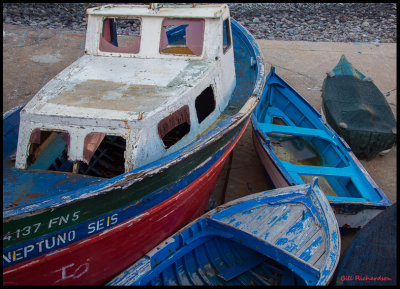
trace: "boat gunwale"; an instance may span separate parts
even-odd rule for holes
[[[236,35],[248,49],[250,57],[255,56],[256,60],[257,69],[255,82],[251,93],[242,107],[237,113],[229,116],[207,133],[178,150],[162,157],[148,164],[112,178],[85,187],[61,194],[52,196],[44,200],[6,209],[3,208],[3,219],[20,219],[27,215],[38,214],[46,211],[51,210],[100,195],[119,188],[124,188],[142,180],[166,170],[170,167],[194,154],[221,137],[236,127],[250,115],[256,106],[265,85],[265,75],[264,60],[260,48],[254,38],[245,28],[231,17],[232,34],[236,31]],[[3,114],[3,120],[10,116],[23,106],[18,106]],[[51,207],[49,207],[49,202],[51,202]]]
[[[15,107],[14,107],[7,111],[8,112],[3,113],[3,121],[9,117],[11,117],[17,110],[21,110],[26,105],[20,105]],[[3,123],[4,125],[4,122]]]

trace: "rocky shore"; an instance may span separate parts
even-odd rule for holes
[[[341,42],[362,42],[393,43],[397,42],[397,3],[391,3],[229,3],[232,17],[243,25],[258,39]],[[41,28],[62,29],[68,29],[84,31],[86,29],[85,14],[86,3],[3,3],[3,24],[21,25]]]

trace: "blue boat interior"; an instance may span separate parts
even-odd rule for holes
[[[223,205],[201,217],[158,245],[137,262],[110,281],[108,285],[264,285],[319,285],[328,283],[340,257],[340,238],[339,229],[333,212],[317,183],[317,178],[310,184],[262,192],[244,197]]]
[[[329,201],[342,202],[356,201],[366,203],[378,203],[382,201],[382,193],[379,189],[372,186],[358,166],[348,153],[351,149],[322,119],[320,114],[299,94],[274,72],[276,68],[272,68],[267,80],[261,99],[253,115],[253,124],[256,132],[264,141],[263,145],[270,155],[280,167],[291,184],[299,184],[308,183],[313,178],[317,176],[321,187],[327,196]]]
[[[124,161],[125,139],[118,137],[106,136],[93,156],[88,166],[82,162],[78,174],[72,173],[73,164],[68,159],[67,142],[68,136],[63,133],[55,133],[51,136],[48,132],[40,131],[40,138],[45,139],[53,139],[40,154],[34,156],[34,162],[25,170],[18,170],[14,168],[18,137],[21,106],[7,113],[3,117],[3,209],[18,207],[49,198],[56,195],[68,193],[90,185],[105,182],[124,173]],[[256,82],[260,77],[260,63],[255,60],[259,58],[260,52],[254,46],[255,41],[250,34],[233,19],[231,19],[231,27],[235,60],[236,78],[236,87],[226,108],[215,123],[214,127],[236,114],[251,96]],[[179,43],[184,35],[185,25],[181,25],[168,29],[167,34],[170,42]],[[169,161],[169,154],[151,164],[145,165],[147,167]],[[140,167],[134,171],[140,171]],[[31,147],[37,144],[32,143]]]
[[[319,277],[319,272],[313,267],[301,262],[289,253],[258,238],[246,232],[210,218],[203,218],[175,237],[173,242],[163,244],[163,248],[152,255],[150,261],[153,269],[140,278],[134,285],[221,285],[225,286],[242,285],[300,285],[315,284]]]

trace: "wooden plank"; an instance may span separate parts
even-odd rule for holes
[[[329,236],[323,235],[323,238],[321,243],[315,251],[313,252],[311,257],[308,261],[311,265],[315,266],[315,265],[319,259],[325,259],[329,256],[328,255],[326,251],[327,250],[326,245],[326,239],[330,237]],[[325,257],[322,257],[323,256]]]
[[[273,244],[275,244],[278,239],[282,237],[282,235],[286,233],[290,227],[292,227],[294,223],[296,223],[303,214],[304,210],[306,210],[307,209],[300,204],[289,205],[290,210],[286,216],[285,219],[282,220],[280,225],[276,227],[274,231],[269,234],[267,240]]]
[[[279,218],[289,210],[289,209],[288,205],[285,204],[281,205],[274,206],[274,213],[270,215],[266,221],[266,222],[261,230],[260,229],[257,235],[263,238],[264,239],[268,240],[270,232],[274,231],[273,230],[273,228],[278,222]]]
[[[295,254],[297,256],[301,259],[307,262],[309,261],[313,254],[317,249],[318,248],[320,243],[322,242],[324,237],[323,234],[322,230],[318,230],[310,239],[303,245],[302,246]]]

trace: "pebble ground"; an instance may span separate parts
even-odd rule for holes
[[[356,42],[397,43],[397,3],[391,3],[229,3],[231,15],[252,33],[255,38],[259,39],[301,41]],[[46,28],[58,29],[62,28],[82,31],[86,30],[85,13],[86,3],[3,3],[3,24],[21,25],[35,27],[39,29]]]

